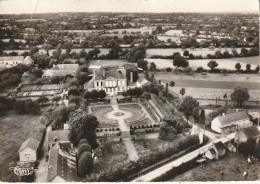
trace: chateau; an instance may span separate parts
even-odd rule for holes
[[[127,72],[127,70],[124,66],[120,67],[117,65],[104,65],[99,69],[93,70],[93,77],[91,80],[84,84],[84,89],[89,91],[96,90],[103,90],[109,95],[116,95],[127,91],[128,89],[138,87],[137,80],[135,83],[134,80],[134,75],[132,71],[131,72]],[[127,73],[129,73],[129,81],[127,78]],[[136,71],[138,71],[137,66],[133,65],[133,67],[136,67]]]

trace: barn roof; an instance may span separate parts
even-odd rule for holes
[[[32,138],[30,138],[28,139],[22,143],[22,144],[18,152],[20,152],[26,148],[29,148],[35,151],[37,151],[39,145],[39,141],[36,140]]]
[[[260,133],[259,129],[255,126],[250,126],[252,127],[248,127],[241,130],[245,135],[247,138],[252,138],[256,137],[260,135]]]
[[[231,123],[237,121],[247,119],[249,118],[248,114],[244,111],[240,112],[239,112],[228,114],[224,116],[218,116],[217,118],[222,125]]]

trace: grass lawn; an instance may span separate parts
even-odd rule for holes
[[[38,127],[42,126],[39,122],[40,115],[18,115],[10,111],[5,114],[4,116],[0,116],[0,140],[1,144],[0,155],[0,181],[17,181],[18,179],[13,172],[9,170],[9,166],[12,162],[14,163],[19,161],[18,151],[22,143],[29,138],[35,138],[39,137],[38,134]]]
[[[211,161],[206,162],[203,167],[199,166],[196,167],[168,181],[175,181],[173,182],[182,181],[246,181],[244,180],[252,181],[259,180],[260,178],[260,163],[259,161],[252,164],[253,165],[248,165],[247,162],[246,157],[239,155],[235,153],[228,153],[225,157],[219,160]],[[243,172],[245,171],[249,172],[248,173],[248,177],[246,178],[243,177]],[[236,171],[237,166],[241,172],[237,173]],[[224,171],[224,175],[220,175],[220,171]]]

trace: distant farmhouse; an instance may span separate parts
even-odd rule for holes
[[[47,78],[60,77],[64,77],[68,75],[75,76],[77,69],[78,71],[79,65],[77,64],[60,64],[56,65],[52,65],[54,66],[50,69],[46,70],[42,76],[42,78]]]
[[[8,68],[13,67],[19,64],[29,65],[34,63],[34,61],[29,57],[31,56],[27,56],[25,59],[23,56],[8,56],[4,57],[0,57],[0,68]]]
[[[21,162],[29,163],[32,162],[36,162],[37,160],[37,154],[39,145],[39,141],[36,140],[32,138],[27,139],[25,142],[22,143],[22,144],[18,152],[19,152],[20,163]]]
[[[138,69],[137,65],[133,64],[128,64],[121,67],[117,65],[104,65],[100,67],[91,66],[91,70],[93,71],[93,77],[91,80],[84,84],[84,89],[89,91],[96,90],[98,91],[103,90],[109,95],[116,95],[125,92],[129,89],[137,87],[140,87],[148,83],[147,79],[142,78],[138,79]],[[131,68],[131,70],[128,69]]]
[[[216,117],[211,123],[211,129],[219,133],[228,133],[233,132],[238,130],[236,129],[240,129],[252,126],[254,124],[248,119],[250,119],[248,115],[245,111],[241,111],[243,112],[238,112],[225,115],[224,113],[222,116],[220,116]]]

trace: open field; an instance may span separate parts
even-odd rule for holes
[[[109,60],[105,59],[103,60],[90,60],[89,62],[90,66],[92,63],[92,65],[96,65],[101,66],[105,64],[109,64],[113,65],[116,64],[120,67],[123,65],[129,63],[125,60],[121,59],[113,60]]]
[[[215,100],[216,98],[224,100],[223,99],[223,97],[226,93],[227,95],[227,99],[230,100],[230,96],[233,91],[233,89],[228,89],[210,88],[205,88],[189,87],[185,87],[185,90],[186,92],[184,96],[192,96],[193,98],[200,99],[210,99]],[[260,90],[249,90],[249,94],[250,96],[249,101],[259,101],[260,99]],[[180,96],[181,96],[179,92],[182,88],[183,87],[169,87],[169,90]]]
[[[256,82],[252,82],[232,81],[215,81],[197,80],[173,80],[175,83],[175,87],[182,87],[203,88],[208,88],[227,89],[233,89],[237,86],[245,87],[249,89],[250,90],[260,90],[260,83]],[[161,77],[158,77],[158,80],[160,80],[163,82],[168,82],[168,83],[172,80],[168,79],[161,79]]]
[[[235,70],[235,68],[236,63],[241,63],[241,69],[246,69],[246,64],[249,63],[251,64],[251,69],[253,69],[254,70],[259,63],[259,56],[255,56],[253,57],[234,58],[224,59],[200,59],[188,60],[189,62],[189,66],[195,69],[199,67],[203,67],[205,69],[210,69],[207,65],[209,61],[214,60],[218,63],[218,67],[216,68],[223,69]],[[163,69],[168,67],[172,68],[176,68],[173,65],[173,60],[171,59],[154,59],[146,58],[145,61],[146,59],[149,63],[153,62],[155,63],[157,68],[159,69]]]
[[[149,58],[153,55],[169,56],[173,54],[175,52],[179,52],[183,57],[183,53],[186,49],[187,50],[194,55],[201,55],[204,57],[208,55],[206,54],[215,54],[216,51],[220,50],[222,53],[227,50],[231,54],[232,54],[232,50],[234,50],[233,48],[218,48],[214,49],[202,48],[197,48],[193,49],[189,48],[185,49],[179,48],[155,48],[153,49],[147,49],[146,52],[146,57]],[[165,37],[172,40],[173,41],[179,37],[173,37],[161,36],[158,38],[163,37],[160,39],[163,39]],[[241,48],[234,49],[239,53],[241,52]],[[251,48],[246,48],[249,49]]]
[[[42,115],[17,115],[13,112],[9,112],[5,115],[0,117],[0,140],[1,144],[0,155],[0,177],[2,181],[17,181],[17,177],[13,172],[9,170],[9,165],[19,160],[18,151],[22,143],[29,138],[35,138],[39,140],[39,133],[38,131],[39,127],[42,127],[42,124],[40,124],[39,119]]]
[[[260,80],[260,75],[256,74],[245,74],[231,73],[223,75],[221,74],[213,73],[209,73],[206,75],[201,75],[201,73],[194,73],[191,75],[187,75],[183,74],[183,76],[181,73],[177,74],[172,72],[156,72],[155,77],[158,80],[163,80],[167,82],[171,81],[180,80],[191,80],[196,81],[194,80],[207,81],[227,81],[232,82],[230,81],[237,82],[257,82],[257,84]]]
[[[252,181],[259,180],[260,178],[260,164],[259,162],[255,162],[255,163],[249,166],[245,157],[242,156],[235,153],[228,153],[225,157],[219,160],[214,161],[210,161],[204,164],[204,167],[198,166],[168,181],[174,182],[181,181],[190,181],[188,182],[197,181]],[[246,178],[243,177],[243,172],[245,171],[249,172],[248,173],[248,177]],[[237,173],[236,171],[237,166],[241,172]],[[224,175],[220,175],[220,171],[224,171]]]

